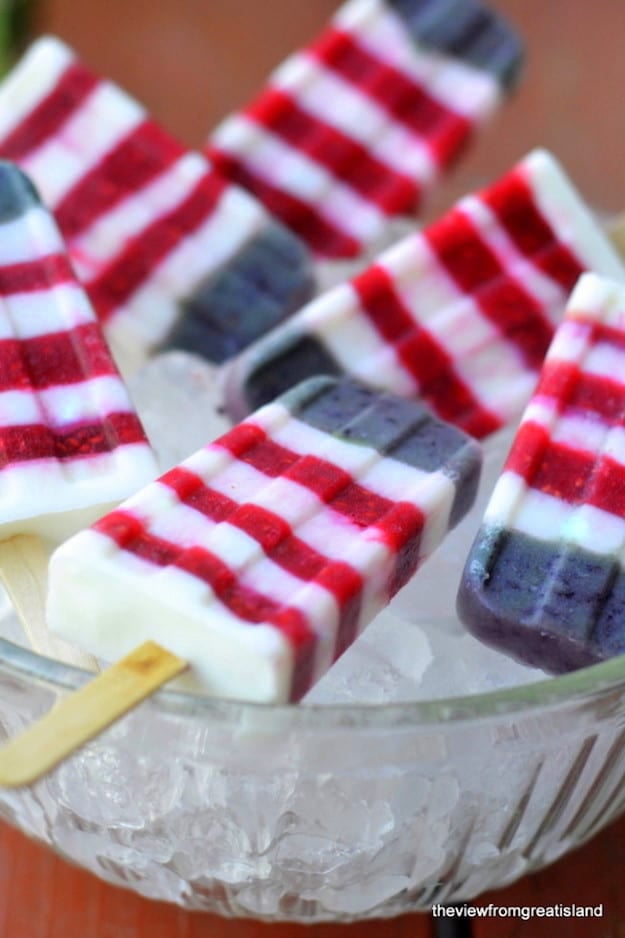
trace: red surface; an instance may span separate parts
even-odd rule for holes
[[[432,938],[431,924],[426,914],[345,925],[300,926],[287,924],[267,925],[252,921],[225,919],[198,913],[188,913],[170,905],[150,901],[104,883],[87,873],[72,867],[45,848],[26,839],[18,832],[0,823],[0,938],[379,938]],[[625,896],[622,885],[625,862],[625,816],[582,848],[552,866],[507,888],[481,897],[478,904],[517,905],[570,904],[604,906],[603,919],[537,919],[527,922],[517,919],[492,918],[475,921],[474,938],[548,938],[563,934],[568,938],[622,938],[625,934]]]

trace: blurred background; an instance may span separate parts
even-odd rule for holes
[[[31,33],[54,32],[69,43],[92,68],[114,79],[146,105],[158,119],[190,145],[199,146],[220,118],[252,96],[269,73],[291,50],[313,36],[339,4],[336,0],[263,0],[262,4],[250,0],[38,0],[32,3]],[[529,0],[491,0],[491,4],[515,24],[527,42],[528,54],[525,75],[512,102],[502,111],[429,206],[429,215],[435,214],[466,190],[484,184],[537,144],[550,148],[562,160],[588,201],[607,214],[625,208],[625,134],[621,92],[625,84],[625,3],[621,0],[550,0],[544,3]],[[0,0],[0,7],[22,14],[27,0]]]

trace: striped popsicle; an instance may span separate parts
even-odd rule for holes
[[[37,651],[92,669],[96,663],[48,636],[43,614],[48,549],[43,542],[61,540],[97,518],[158,474],[156,462],[89,303],[74,274],[58,230],[31,183],[15,165],[0,161],[0,573],[31,644]]]
[[[323,257],[353,257],[382,235],[391,217],[418,212],[424,195],[473,138],[476,128],[492,114],[516,80],[523,57],[520,40],[501,17],[477,0],[353,0],[338,9],[330,24],[314,42],[292,55],[270,77],[267,85],[253,101],[219,125],[207,142],[206,153],[224,175],[246,188]]]
[[[542,361],[571,289],[587,268],[623,281],[625,274],[620,258],[555,159],[546,152],[537,149],[487,189],[462,199],[443,218],[384,252],[367,270],[312,301],[292,318],[249,348],[230,366],[226,386],[226,405],[236,420],[296,382],[314,374],[346,374],[406,397],[421,397],[439,416],[482,438],[520,414],[537,379]]]
[[[1,538],[30,533],[59,540],[89,523],[156,475],[156,464],[144,433],[111,356],[94,313],[74,274],[57,227],[28,179],[12,163],[0,162],[0,534]]]
[[[321,377],[303,383],[179,465],[57,550],[51,561],[48,618],[52,630],[111,661],[150,638],[191,663],[191,685],[220,696],[269,701],[297,700],[309,689],[462,517],[473,501],[480,468],[480,446],[418,405],[352,382]]]
[[[551,672],[567,671],[625,652],[625,290],[622,284],[587,273],[573,291],[564,320],[553,338],[536,390],[525,412],[501,476],[496,485],[465,568],[458,603],[460,617],[476,636],[520,659]]]
[[[225,181],[202,155],[188,151],[149,117],[140,105],[112,83],[96,76],[62,42],[47,36],[37,41],[0,86],[0,156],[18,163],[34,180],[66,239],[73,264],[116,351],[132,350],[136,358],[157,347],[188,347],[214,362],[226,359],[299,306],[311,295],[314,284],[309,253],[302,243],[263,209],[250,195]]]

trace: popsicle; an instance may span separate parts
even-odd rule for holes
[[[129,370],[146,354],[157,347],[188,347],[214,362],[227,358],[299,306],[312,294],[314,283],[309,252],[299,240],[270,216],[252,196],[221,178],[202,154],[190,152],[149,117],[144,108],[111,82],[97,77],[58,39],[46,37],[36,41],[0,87],[0,155],[18,163],[37,185],[48,208],[52,210],[68,245],[72,263],[89,296],[116,354]]]
[[[299,380],[314,374],[346,374],[405,397],[420,397],[443,418],[481,439],[520,414],[535,384],[545,353],[571,290],[582,272],[589,269],[623,281],[625,268],[611,243],[591,214],[556,160],[545,151],[533,151],[490,187],[461,199],[444,217],[385,251],[367,270],[316,299],[249,348],[230,366],[225,385],[226,407],[236,420]]]
[[[13,165],[0,160],[0,532],[3,573],[12,571],[6,586],[19,607],[19,593],[25,590],[29,613],[23,625],[38,629],[32,618],[36,589],[40,589],[47,557],[39,539],[56,542],[84,527],[158,474],[155,459],[106,344],[93,311],[75,277],[55,222],[44,208],[30,181]],[[32,634],[31,640],[42,650],[46,639]],[[21,586],[18,568],[24,569],[26,580]]]
[[[622,284],[590,273],[583,276],[571,296],[564,320],[554,336],[536,390],[525,412],[502,473],[493,492],[465,568],[458,598],[459,616],[473,634],[513,656],[550,672],[565,672],[625,652],[625,429],[625,289]]]
[[[150,639],[191,663],[188,685],[211,695],[276,702],[297,701],[343,651],[467,511],[473,500],[481,465],[479,444],[435,418],[422,406],[345,380],[321,377],[304,382],[180,464],[56,550],[51,559],[47,613],[50,630],[109,661]]]
[[[421,206],[423,197],[466,147],[480,125],[497,109],[518,78],[523,56],[522,42],[503,18],[478,0],[352,0],[340,7],[326,28],[314,42],[293,54],[271,75],[265,88],[246,106],[223,121],[208,139],[206,152],[222,174],[248,189],[305,241],[319,257],[356,257],[367,244],[378,239],[393,216],[414,214]]]

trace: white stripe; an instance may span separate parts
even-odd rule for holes
[[[493,527],[511,527],[511,521],[519,505],[522,501],[527,491],[527,486],[523,478],[517,474],[510,471],[504,470],[497,480],[484,513],[484,523]]]
[[[317,429],[295,415],[292,420],[282,426],[272,437],[275,443],[302,457],[311,456],[316,459],[325,460],[349,474],[354,480],[358,480],[365,471],[381,458],[375,447],[364,445],[356,445],[352,442],[343,440],[333,434]]]
[[[426,88],[431,96],[450,109],[472,120],[480,121],[491,115],[500,100],[499,85],[491,75],[450,56],[422,46],[411,35],[400,16],[392,12],[383,0],[354,0],[341,6],[334,18],[335,24],[353,34],[360,44],[376,57],[399,70]]]
[[[553,156],[544,150],[535,150],[524,159],[520,165],[532,187],[537,204],[542,212],[556,228],[560,240],[571,249],[587,268],[625,282],[625,269],[616,251],[600,228],[589,210]]]
[[[81,287],[76,283],[67,282],[44,290],[13,294],[3,298],[0,302],[4,310],[0,315],[0,338],[16,337],[22,339],[44,336],[51,333],[70,330],[76,327],[96,323],[96,318],[92,308]]]
[[[0,137],[6,137],[23,121],[50,92],[57,83],[61,75],[74,60],[74,56],[71,50],[56,38],[49,36],[35,41],[29,49],[0,85]]]
[[[611,428],[599,418],[594,418],[577,413],[565,411],[556,421],[551,432],[551,438],[554,443],[566,445],[567,447],[591,454],[598,457],[607,443]]]
[[[613,514],[590,505],[582,505],[573,512],[563,535],[567,542],[578,545],[583,548],[597,553],[606,555],[620,552],[625,545],[625,520]]]
[[[609,339],[605,341],[600,340],[593,343],[583,361],[583,369],[585,373],[607,379],[621,386],[625,385],[625,349],[609,342]]]
[[[367,358],[356,358],[349,366],[349,372],[355,377],[381,390],[387,390],[402,396],[411,397],[418,393],[419,387],[413,376],[406,368],[392,345],[386,344],[380,336],[378,340],[379,346],[378,350]],[[354,321],[352,334],[344,333],[344,340],[356,343],[359,330]],[[338,360],[345,360],[346,355],[336,354]]]
[[[258,176],[312,206],[327,221],[341,231],[358,238],[369,240],[380,234],[386,223],[386,215],[348,186],[339,182],[323,167],[304,154],[243,115],[234,115],[222,122],[216,142],[221,149],[238,157]]]
[[[555,399],[542,394],[535,393],[529,402],[523,414],[521,426],[529,422],[534,423],[544,428],[550,432],[560,416],[559,406]]]
[[[54,221],[44,206],[31,206],[25,213],[10,221],[0,223],[0,267],[40,259],[54,253],[65,253],[65,247]]]
[[[475,350],[465,358],[455,362],[455,371],[458,378],[470,388],[473,395],[483,407],[498,415],[501,422],[505,423],[519,415],[529,399],[536,384],[538,372],[529,368],[523,361],[520,354],[515,348],[503,341],[484,346],[480,351]]]
[[[609,554],[619,552],[625,543],[625,520],[598,508],[588,505],[576,506],[541,491],[526,488],[523,495],[510,512],[505,525],[509,530],[516,531],[541,540],[562,545],[575,545],[598,554]],[[511,476],[512,472],[504,475]]]
[[[587,353],[591,342],[591,325],[570,319],[567,311],[565,318],[556,330],[546,357],[546,362],[560,361],[580,364]]]
[[[131,492],[135,491],[154,477],[158,471],[153,456],[147,444],[140,443],[119,447],[114,451],[63,462],[51,459],[20,462],[5,466],[0,473],[0,496],[3,506],[2,533],[6,538],[14,534],[33,533],[56,540],[68,537],[112,508]]]
[[[31,390],[17,390],[0,393],[0,426],[15,426],[41,422],[52,428],[61,429],[79,421],[91,420],[100,421],[110,413],[133,413],[132,407],[124,385],[116,376],[103,376],[88,379],[80,383],[46,388],[35,393]]]
[[[405,174],[421,183],[430,182],[436,170],[430,150],[417,136],[392,119],[390,114],[358,88],[342,78],[305,50],[288,58],[271,76],[269,86],[291,94],[302,109],[318,120],[335,128],[366,147],[369,153],[381,160],[392,170]],[[219,141],[219,128],[213,139]]]
[[[424,236],[417,233],[408,236],[382,253],[375,263],[388,272],[396,292],[416,322],[425,324],[429,329],[431,320],[436,320],[441,315],[441,311],[449,308],[466,297],[439,261]]]
[[[48,206],[55,208],[66,194],[96,166],[102,158],[112,152],[119,144],[145,117],[145,110],[124,92],[109,82],[102,81],[88,97],[77,111],[63,126],[60,133],[50,138],[22,162],[23,170],[34,179]]]
[[[559,498],[554,497],[543,492],[527,487],[523,497],[518,503],[508,525],[512,529],[543,540],[560,540],[574,509],[572,505]]]

